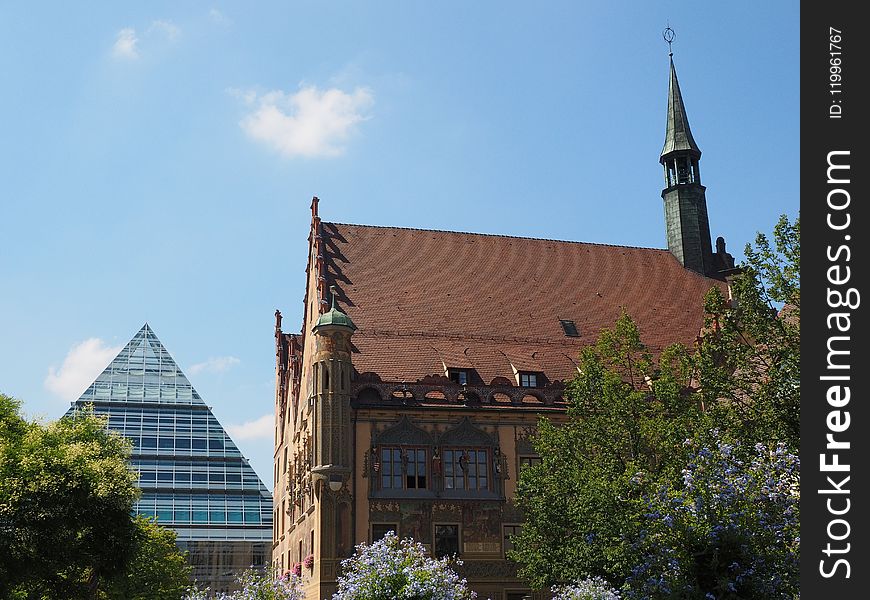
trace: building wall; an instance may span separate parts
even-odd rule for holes
[[[315,373],[315,363],[326,359],[332,343],[316,343],[330,334],[311,331],[325,306],[315,218],[312,223],[305,314],[301,335],[283,334],[279,316],[276,326],[276,350],[277,354],[274,506],[276,511],[271,565],[277,570],[285,572],[312,555],[314,565],[300,569],[307,581],[307,597],[320,600],[334,593],[341,560],[353,554],[356,544],[373,542],[373,525],[393,524],[401,537],[414,537],[436,554],[438,544],[457,542],[463,574],[481,597],[515,599],[529,592],[516,577],[516,567],[504,557],[505,525],[514,526],[523,521],[513,502],[521,456],[533,454],[528,439],[542,413],[559,420],[564,418],[564,407],[530,398],[528,403],[515,399],[506,404],[462,402],[460,387],[445,377],[428,378],[426,385],[402,384],[402,393],[414,398],[407,404],[397,399],[389,384],[380,385],[378,393],[364,382],[354,381],[345,398],[352,408],[351,427],[341,434],[351,456],[350,475],[338,491],[331,490],[327,479],[310,470],[317,467],[313,450],[316,435],[323,435],[323,423],[315,424],[316,404],[343,394],[324,394],[321,374]],[[412,448],[425,452],[425,489],[407,489],[407,471],[403,472],[401,489],[384,488],[376,464],[390,438],[389,447],[400,452]],[[447,452],[461,448],[486,453],[487,490],[471,492],[450,489],[445,481]],[[473,388],[478,397],[490,398],[493,391],[484,385]],[[402,443],[402,435],[420,436],[426,443]],[[441,461],[441,475],[437,475],[433,459],[437,448]],[[456,532],[457,539],[442,534]],[[440,400],[426,400],[434,394]]]

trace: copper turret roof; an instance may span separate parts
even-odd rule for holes
[[[670,61],[670,75],[668,97],[667,122],[665,143],[661,153],[661,158],[675,151],[691,151],[700,156],[701,152],[692,136],[672,57]]]

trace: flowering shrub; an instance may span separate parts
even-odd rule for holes
[[[424,546],[410,539],[399,540],[394,532],[389,532],[383,538],[370,545],[362,544],[357,546],[354,556],[342,562],[342,572],[338,579],[338,590],[332,600],[473,600],[477,595],[468,589],[466,580],[462,578],[451,568],[451,564],[462,565],[461,561],[445,558],[438,560],[430,558]]]
[[[308,568],[309,569],[313,568],[314,564],[314,557],[313,555],[310,555],[306,556],[303,562],[304,567]]]
[[[221,594],[217,596],[209,596],[209,589],[203,590],[194,589],[189,591],[183,600],[206,600],[210,598],[217,600],[304,600],[305,596],[301,577],[286,572],[282,577],[274,578],[268,573],[249,571],[236,580],[241,584],[241,590],[230,594]]]
[[[613,589],[605,580],[600,577],[588,577],[573,584],[562,586],[555,586],[551,589],[554,595],[552,600],[620,600],[620,596],[619,592]]]
[[[715,430],[710,445],[687,441],[691,451],[689,464],[682,472],[682,486],[665,488],[647,497],[649,512],[645,515],[643,534],[637,543],[644,549],[645,560],[633,570],[625,585],[626,598],[657,598],[665,596],[706,599],[743,598],[790,599],[799,595],[799,458],[786,451],[783,443],[771,448],[758,443],[751,449],[723,442]]]

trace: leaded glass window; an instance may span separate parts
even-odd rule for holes
[[[443,450],[444,485],[446,489],[467,490],[488,490],[490,467],[489,450],[480,448],[466,448],[462,449],[452,448]]]
[[[426,450],[422,448],[392,447],[382,447],[380,452],[381,458],[380,473],[381,489],[425,489],[427,485],[427,469]]]

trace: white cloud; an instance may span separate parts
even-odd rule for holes
[[[226,426],[226,430],[234,440],[246,440],[269,439],[273,436],[274,418],[273,414],[267,414],[255,420],[236,425],[233,424]]]
[[[111,52],[116,58],[125,59],[135,59],[139,57],[137,46],[139,41],[136,35],[135,29],[127,27],[120,30],[116,35],[116,40]]]
[[[181,29],[174,23],[168,20],[155,20],[149,27],[146,33],[151,34],[158,34],[164,36],[171,41],[177,39],[181,33]]]
[[[125,27],[116,33],[116,40],[112,48],[112,54],[116,59],[131,60],[140,58],[144,46],[147,53],[154,49],[159,43],[174,42],[181,34],[181,29],[174,22],[167,20],[154,20],[144,31],[141,41],[134,27]]]
[[[354,131],[358,123],[367,119],[366,112],[373,103],[373,95],[368,88],[357,88],[349,94],[337,88],[321,90],[314,86],[303,86],[294,94],[276,91],[253,97],[248,93],[249,103],[255,106],[253,111],[242,119],[240,126],[251,139],[262,142],[288,157],[332,157],[341,155],[345,150],[345,143]]]
[[[225,356],[223,357],[211,357],[203,362],[192,365],[186,371],[192,374],[196,374],[204,372],[215,373],[221,373],[240,363],[238,358],[231,356]]]
[[[71,347],[59,370],[51,366],[44,381],[44,387],[56,395],[70,401],[76,400],[97,377],[120,351],[124,346],[109,347],[103,340],[97,338],[91,338]]]
[[[209,16],[212,21],[217,24],[226,26],[232,24],[232,20],[219,10],[215,8],[211,8],[209,11]]]

